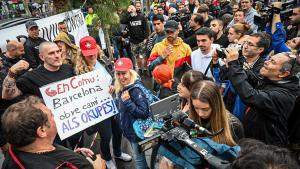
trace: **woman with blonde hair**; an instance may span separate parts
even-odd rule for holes
[[[229,28],[228,33],[228,39],[230,43],[228,47],[233,47],[239,49],[241,49],[242,45],[244,42],[249,36],[246,34],[249,34],[251,30],[249,25],[246,23],[236,23]]]
[[[109,64],[102,53],[101,48],[97,44],[95,39],[91,36],[87,36],[80,39],[80,44],[81,54],[73,59],[74,67],[74,71],[76,75],[83,74],[95,70],[100,70],[102,75],[104,75],[107,81],[112,83],[113,79],[113,75],[112,71],[109,67]],[[114,116],[113,116],[95,125],[87,130],[86,130],[89,135],[99,131],[101,139],[100,146],[102,158],[106,161],[106,165],[108,169],[117,169],[112,159],[110,149],[110,145],[109,147],[111,137],[112,137],[114,157],[121,160],[126,161],[131,161],[131,156],[125,153],[121,152],[121,143],[122,133],[117,121]],[[114,89],[112,85],[109,88],[109,93],[112,94]]]
[[[139,151],[138,142],[142,140],[137,136],[133,128],[133,124],[136,120],[141,119],[145,120],[151,116],[149,110],[149,106],[144,87],[136,71],[133,70],[133,65],[132,61],[128,58],[121,58],[116,61],[115,66],[115,90],[117,95],[118,101],[116,104],[118,108],[119,112],[118,116],[124,136],[128,139],[131,145],[133,153],[132,152],[135,163],[135,169],[148,169],[146,159],[144,153]]]
[[[193,120],[198,124],[204,127],[213,132],[217,132],[223,128],[224,130],[222,133],[212,138],[212,140],[216,142],[221,144],[225,144],[230,146],[234,146],[238,140],[244,137],[243,127],[240,121],[229,112],[226,110],[219,88],[215,83],[210,81],[204,80],[205,81],[200,81],[194,84],[192,88],[191,98],[190,110],[189,117]]]

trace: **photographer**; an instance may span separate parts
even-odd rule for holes
[[[263,67],[264,61],[262,57],[266,50],[270,45],[270,37],[265,33],[258,33],[251,35],[244,44],[242,48],[242,55],[239,56],[239,62],[243,68],[245,70],[253,72],[255,76],[259,74],[259,70]],[[244,103],[240,101],[240,97],[236,94],[236,91],[232,88],[231,84],[228,84],[225,89],[224,95],[224,99],[227,109],[231,112],[237,117],[241,120],[243,120],[246,107],[245,107]],[[221,69],[220,74],[220,78],[223,80],[227,80],[229,75],[228,74],[228,70],[224,65]]]
[[[288,41],[287,45],[286,43],[285,45],[285,40],[286,34],[281,21],[280,15],[280,11],[282,7],[282,2],[275,2],[272,7],[274,12],[272,18],[272,23],[270,26],[266,27],[266,32],[271,35],[272,39],[271,47],[270,47],[269,51],[270,51],[274,50],[274,54],[276,54],[282,52],[287,52],[294,48],[296,48],[297,44],[294,47],[292,43],[291,42],[293,41]]]
[[[295,56],[290,53],[280,53],[269,58],[269,60],[265,61],[264,65],[260,70],[261,79],[258,78],[254,79],[250,82],[249,77],[246,72],[242,67],[242,65],[238,59],[239,57],[239,51],[233,48],[229,48],[225,50],[226,56],[226,61],[228,65],[228,77],[234,88],[244,103],[248,106],[244,121],[245,136],[248,138],[255,138],[269,144],[281,146],[286,146],[288,143],[288,129],[287,129],[289,117],[294,107],[297,96],[300,96],[299,79],[295,76],[299,71],[299,61]]]
[[[191,50],[195,50],[196,47],[197,49],[197,45],[196,34],[195,34],[197,30],[199,30],[202,26],[203,28],[203,22],[204,24],[203,17],[199,14],[193,14],[191,17],[189,24],[189,26],[192,30],[192,34],[188,37],[184,39],[184,42],[188,44],[193,49]]]

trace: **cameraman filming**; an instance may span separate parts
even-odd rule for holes
[[[288,120],[295,105],[296,98],[300,95],[299,79],[295,76],[299,71],[300,64],[296,56],[290,53],[280,53],[272,56],[266,61],[265,61],[263,66],[260,70],[260,74],[263,79],[257,78],[249,81],[252,74],[246,74],[251,72],[250,71],[246,72],[243,68],[239,60],[239,51],[233,48],[227,48],[225,52],[226,56],[226,60],[228,67],[228,77],[234,88],[242,100],[248,107],[245,115],[244,122],[245,136],[248,138],[255,138],[269,144],[280,146],[287,146],[288,142]]]
[[[286,42],[285,43],[286,39],[285,40],[286,34],[281,21],[280,11],[282,10],[282,2],[274,2],[272,9],[273,7],[272,23],[271,25],[266,27],[266,32],[272,36],[271,46],[269,50],[270,51],[274,50],[274,54],[276,54],[282,52],[288,52],[292,50],[296,50],[299,49],[300,45],[300,39],[295,36],[290,40]],[[294,23],[296,22],[293,22],[297,20],[294,18],[295,20],[292,19],[293,17],[292,15],[291,19],[291,22]],[[297,12],[297,7],[293,10],[293,14],[296,10]],[[288,35],[293,33],[288,33],[287,36],[290,36]]]

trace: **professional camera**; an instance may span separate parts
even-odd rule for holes
[[[191,13],[190,15],[189,11],[183,11],[185,12],[179,13],[177,12],[172,14],[169,19],[169,20],[173,20],[177,22],[180,22],[182,26],[183,31],[186,32],[189,30],[189,21],[191,17]]]
[[[278,10],[280,10],[271,6],[267,6],[262,8],[262,12],[261,16],[254,16],[254,24],[255,24],[260,28],[257,30],[262,30],[266,27],[267,23],[271,23],[274,11]],[[282,3],[282,7],[280,11],[280,14],[282,18],[282,21],[285,22],[283,25],[287,25],[289,23],[287,23],[289,19],[288,19],[292,14],[292,8],[297,5],[297,0],[292,0]]]
[[[229,162],[221,159],[209,153],[208,151],[201,147],[192,140],[190,138],[191,129],[194,129],[211,137],[213,137],[223,132],[223,129],[215,133],[211,133],[211,132],[195,123],[193,120],[189,119],[185,113],[181,112],[177,112],[172,115],[168,114],[168,115],[163,117],[165,123],[163,127],[153,136],[149,138],[138,143],[139,145],[140,151],[144,152],[145,151],[156,146],[161,145],[168,147],[169,144],[174,141],[188,147],[204,159],[211,168],[218,169],[223,169],[227,168],[230,164]]]
[[[219,58],[223,59],[226,58],[225,50],[227,49],[223,48],[219,48],[221,49],[216,49],[217,54]]]

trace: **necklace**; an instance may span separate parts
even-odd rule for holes
[[[54,150],[55,150],[55,147],[53,147],[49,150],[42,150],[34,152],[34,154],[45,154]]]

